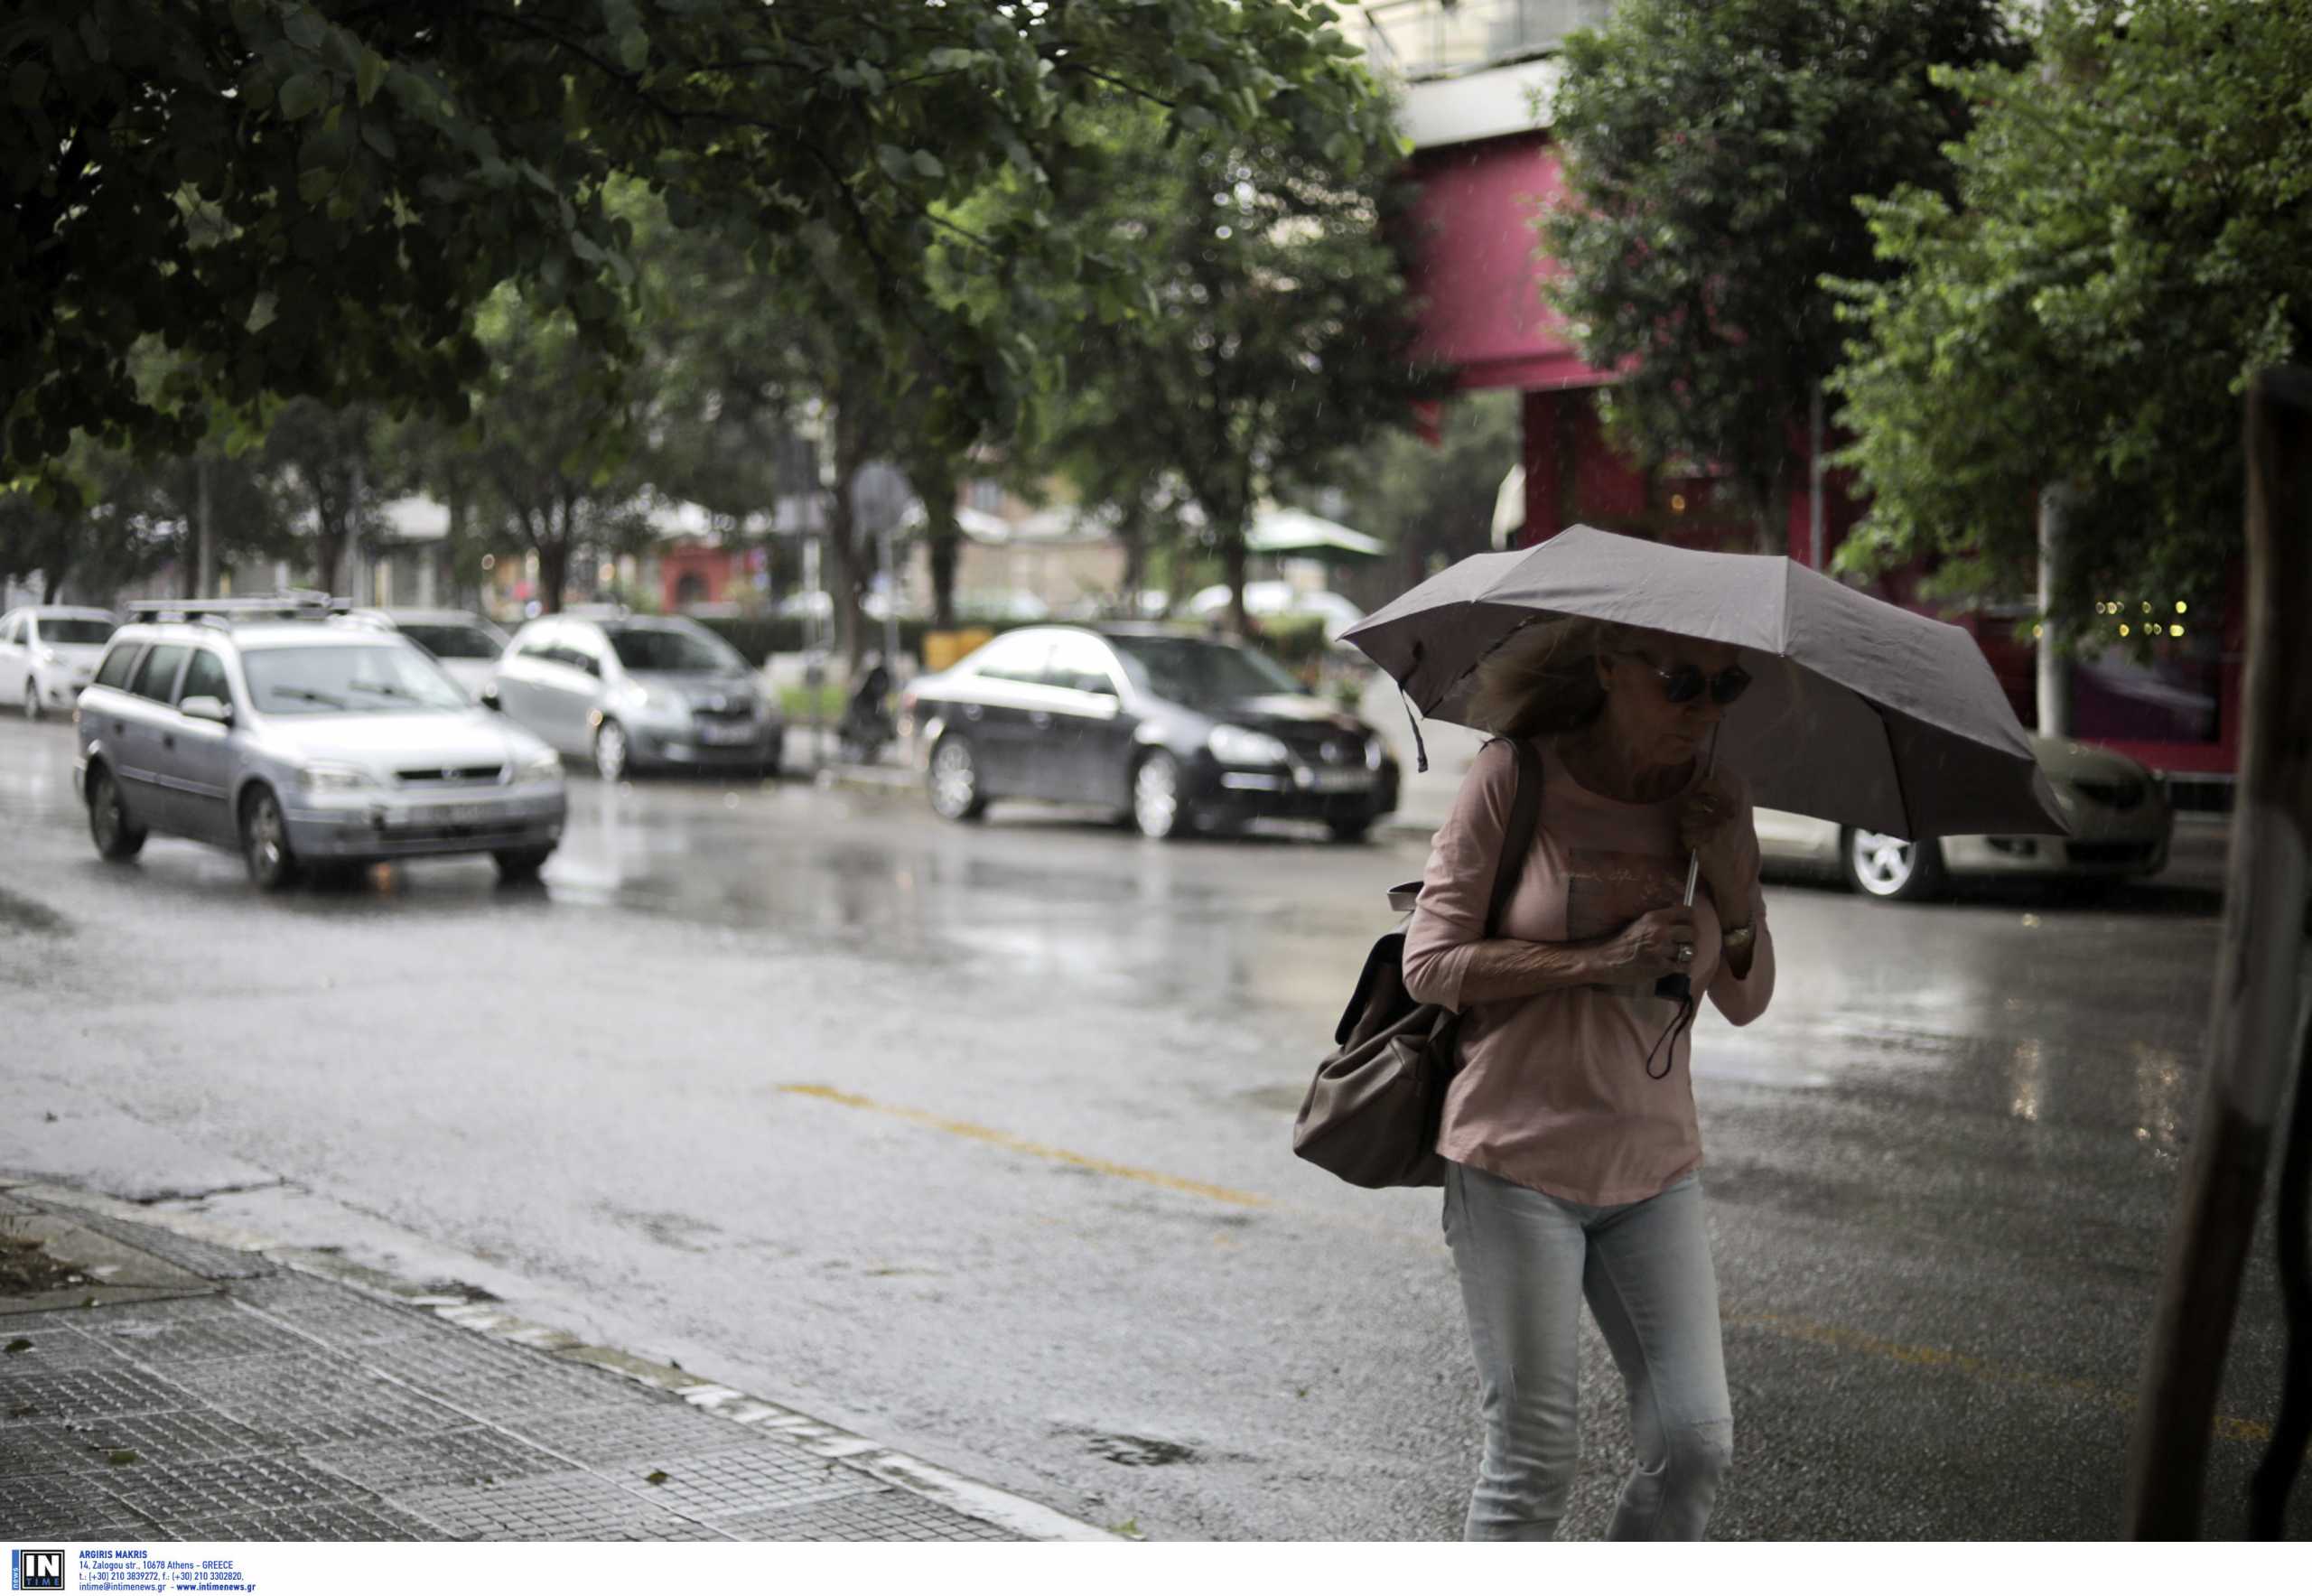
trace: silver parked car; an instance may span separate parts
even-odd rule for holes
[[[118,623],[113,615],[104,610],[65,606],[27,606],[0,616],[0,703],[20,705],[27,719],[37,720],[48,713],[69,713],[79,692],[89,684],[107,642]]]
[[[560,841],[567,801],[559,757],[533,736],[471,703],[427,655],[400,638],[368,629],[270,620],[238,624],[214,614],[193,624],[167,619],[120,628],[75,714],[79,747],[73,770],[98,854],[113,861],[135,857],[154,830],[239,850],[257,886],[274,891],[293,884],[309,866],[340,872],[374,861],[488,852],[507,879],[534,877]]]
[[[2174,815],[2163,783],[2153,772],[2128,756],[2068,740],[2034,735],[2034,751],[2074,832],[2070,836],[1953,836],[1918,843],[1764,807],[1755,813],[1761,851],[1768,860],[1836,869],[1852,888],[1873,898],[1903,901],[1934,895],[1953,876],[2024,876],[2083,881],[2111,881],[2155,875],[2168,862]]]
[[[742,656],[707,629],[685,619],[617,615],[542,617],[523,626],[508,649],[484,699],[564,753],[589,758],[603,779],[615,780],[644,769],[745,771],[769,777],[778,773],[783,751],[785,723]]]
[[[475,700],[496,677],[498,662],[508,643],[508,635],[487,618],[466,611],[436,609],[368,608],[345,611],[349,621],[399,633],[424,649]]]

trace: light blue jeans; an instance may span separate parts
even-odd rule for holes
[[[1485,1449],[1464,1531],[1468,1540],[1553,1540],[1565,1513],[1579,1460],[1577,1320],[1585,1295],[1625,1381],[1637,1461],[1608,1529],[1608,1539],[1701,1539],[1731,1455],[1732,1426],[1716,1288],[1698,1176],[1690,1174],[1644,1201],[1602,1208],[1568,1202],[1467,1166],[1448,1163],[1443,1219],[1461,1283],[1479,1378]]]

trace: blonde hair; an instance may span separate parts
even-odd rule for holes
[[[1522,628],[1496,647],[1475,669],[1466,723],[1478,729],[1516,741],[1573,731],[1590,725],[1603,708],[1605,695],[1595,663],[1599,656],[1627,646],[1639,635],[1636,629],[1585,617],[1540,622]]]

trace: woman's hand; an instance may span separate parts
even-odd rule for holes
[[[1687,973],[1692,969],[1696,936],[1694,910],[1683,905],[1674,905],[1648,911],[1625,927],[1608,945],[1608,960],[1616,969],[1617,980],[1651,981],[1664,975]]]
[[[1757,864],[1756,838],[1752,828],[1742,824],[1742,809],[1733,783],[1722,773],[1713,773],[1700,782],[1685,799],[1679,815],[1680,846],[1698,854],[1700,872],[1720,905],[1746,903]]]

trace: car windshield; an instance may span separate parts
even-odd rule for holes
[[[269,714],[380,714],[459,710],[471,704],[462,691],[434,663],[415,649],[396,640],[374,646],[288,647],[249,650],[242,658],[256,709]]]
[[[1279,694],[1302,694],[1305,690],[1292,677],[1273,662],[1244,647],[1193,638],[1111,636],[1106,639],[1156,696],[1191,705],[1222,705],[1251,697]]]
[[[80,617],[42,617],[37,623],[40,640],[48,645],[96,645],[105,643],[116,630],[116,623],[107,620]]]
[[[603,629],[622,667],[630,671],[689,672],[730,672],[745,670],[744,661],[729,647],[711,636],[673,627],[627,627]]]
[[[400,633],[439,658],[496,659],[503,649],[499,639],[479,627],[452,623],[404,623],[399,626]]]

